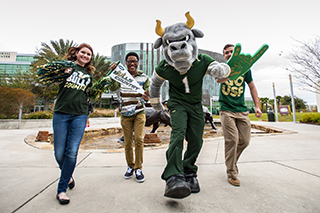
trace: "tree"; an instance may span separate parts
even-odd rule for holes
[[[58,86],[54,84],[49,85],[45,85],[39,82],[38,78],[36,76],[37,70],[38,72],[38,67],[47,63],[48,63],[48,58],[55,60],[60,60],[64,59],[64,58],[67,53],[69,48],[77,45],[72,41],[60,39],[59,41],[55,41],[51,40],[49,44],[45,43],[41,43],[41,48],[36,50],[35,61],[31,65],[31,70],[29,74],[31,79],[36,79],[32,83],[31,91],[35,94],[40,98],[44,100],[44,108],[45,112],[48,109],[49,101],[54,99],[58,93]]]
[[[110,71],[111,63],[110,61],[107,61],[107,57],[102,55],[99,55],[99,52],[97,55],[93,55],[92,63],[93,65],[96,69],[93,75],[93,77],[96,81],[97,80],[103,77]],[[99,106],[101,109],[101,95],[99,98]]]
[[[66,54],[67,53],[69,48],[78,45],[72,41],[60,39],[61,40],[57,41],[50,40],[50,44],[48,44],[44,42],[41,43],[41,48],[36,50],[36,53],[35,58],[37,62],[42,62],[42,60],[45,60],[46,62],[45,58],[51,58],[49,59],[59,60],[63,59]]]
[[[303,110],[305,110],[307,108],[306,101],[295,96],[294,98],[295,106],[296,111]],[[281,100],[281,105],[288,105],[292,106],[291,96],[283,96],[283,98]]]
[[[316,36],[314,40],[307,42],[295,40],[298,44],[296,48],[293,52],[289,54],[289,58],[292,63],[289,70],[293,73],[298,82],[302,87],[302,89],[313,92],[320,93],[320,37]]]
[[[110,71],[111,63],[110,61],[107,61],[107,57],[102,55],[99,55],[99,53],[95,54],[97,55],[93,55],[92,63],[93,65],[96,69],[93,76],[95,80],[97,80],[104,76]]]
[[[19,114],[19,112],[20,108],[27,107],[34,104],[35,99],[35,95],[31,92],[30,91],[18,88],[2,87],[0,87],[0,117],[3,118],[11,118]]]
[[[260,97],[261,109],[262,107],[261,111],[264,112],[268,111],[267,110],[268,102],[269,98],[265,97],[262,97],[261,99]],[[265,103],[266,107],[266,110],[264,111],[263,108],[265,107],[263,107]]]
[[[34,82],[34,80],[35,76],[32,76],[32,74],[29,70],[25,72],[22,72],[21,69],[17,69],[14,73],[14,75],[10,75],[6,74],[2,76],[0,76],[0,86],[23,89],[31,91],[32,87],[32,82]]]
[[[279,112],[279,108],[282,97],[280,96],[276,96],[276,99],[277,103],[276,101],[278,110]]]
[[[268,102],[269,106],[270,104],[273,110],[274,108],[274,99],[269,99]]]
[[[276,98],[277,110],[279,111],[280,102],[282,98],[281,96],[276,96]],[[269,99],[268,103],[272,106],[273,110],[274,108],[274,99]]]

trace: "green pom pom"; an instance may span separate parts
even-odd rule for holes
[[[61,82],[65,79],[70,76],[71,73],[64,73],[65,69],[70,68],[74,69],[76,67],[76,63],[74,61],[64,60],[54,60],[50,59],[48,60],[52,60],[47,64],[40,66],[38,70],[37,75],[39,78],[40,82],[49,85],[56,82]]]
[[[89,92],[89,95],[92,97],[98,98],[99,97],[105,92],[108,90],[111,85],[112,81],[111,77],[110,76],[106,76],[102,78],[101,78],[93,84]]]

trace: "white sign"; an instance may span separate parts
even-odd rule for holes
[[[16,58],[17,52],[0,52],[0,61],[16,61]]]
[[[117,67],[109,74],[110,77],[121,84],[130,88],[133,90],[135,90],[140,93],[143,94],[144,94],[144,90],[143,89],[133,77],[120,62]]]

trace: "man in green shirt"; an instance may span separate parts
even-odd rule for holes
[[[256,117],[261,117],[260,102],[257,91],[252,78],[251,71],[250,70],[233,81],[228,78],[224,79],[217,79],[217,83],[221,83],[220,88],[219,96],[220,108],[219,106],[220,114],[220,118],[225,141],[225,162],[227,169],[227,174],[229,183],[235,186],[240,186],[240,182],[237,176],[239,172],[237,165],[238,160],[244,149],[248,146],[251,136],[251,124],[248,116],[249,112],[244,100],[245,88],[245,83],[247,83],[250,89],[251,95],[255,105],[255,113]],[[227,61],[229,60],[233,53],[234,45],[230,44],[226,44],[223,50],[223,55]]]

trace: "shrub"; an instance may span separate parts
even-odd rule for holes
[[[26,119],[52,119],[53,117],[53,112],[51,111],[40,111],[38,112],[34,112],[24,116],[23,118]]]
[[[301,120],[300,121],[300,122],[305,123],[311,123],[320,125],[320,113],[306,113],[308,114],[304,114]]]
[[[89,118],[100,117],[114,117],[114,109],[110,109],[98,108],[94,108],[94,112],[92,112],[89,116]],[[119,111],[118,109],[117,111],[118,117],[119,115],[118,111]]]

